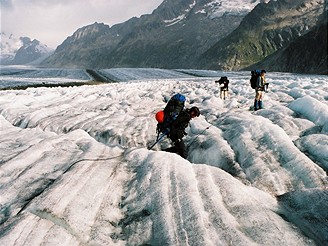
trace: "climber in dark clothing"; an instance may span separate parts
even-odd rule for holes
[[[185,129],[188,125],[191,119],[192,119],[199,116],[200,114],[198,107],[191,107],[193,108],[183,110],[178,116],[175,121],[172,122],[168,136],[174,144],[175,145],[163,151],[165,151],[179,154],[182,157],[186,159],[187,158],[187,154],[185,145],[182,139],[186,134]]]

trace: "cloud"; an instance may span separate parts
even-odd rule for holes
[[[131,0],[123,0],[119,1],[115,0],[28,0],[1,0],[1,6],[6,6],[2,12],[2,30],[7,33],[12,33],[16,36],[27,36],[33,39],[37,39],[51,47],[55,48],[65,40],[69,36],[73,34],[78,28],[97,22],[102,22],[111,26],[115,24],[123,22],[135,16],[138,17],[143,14],[151,13],[163,0],[145,0],[141,1]]]

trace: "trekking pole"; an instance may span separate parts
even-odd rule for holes
[[[197,135],[193,140],[188,146],[189,147],[193,144],[196,139],[208,129],[212,126],[214,125],[211,125],[207,127],[200,133],[198,134]]]
[[[150,147],[149,145],[148,150],[150,150],[158,143],[163,140],[163,139],[166,135],[168,133],[164,133],[159,137],[158,137],[156,141],[155,140],[155,144],[154,142]]]

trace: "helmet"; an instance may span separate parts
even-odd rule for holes
[[[164,111],[158,111],[155,116],[155,117],[158,122],[159,123],[163,123],[164,121]]]
[[[195,117],[199,117],[200,113],[200,111],[198,107],[194,106],[192,107],[191,107],[189,111],[190,113],[194,113]]]

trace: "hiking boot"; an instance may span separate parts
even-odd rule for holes
[[[261,100],[259,102],[258,100],[259,109],[263,109],[263,104]]]

